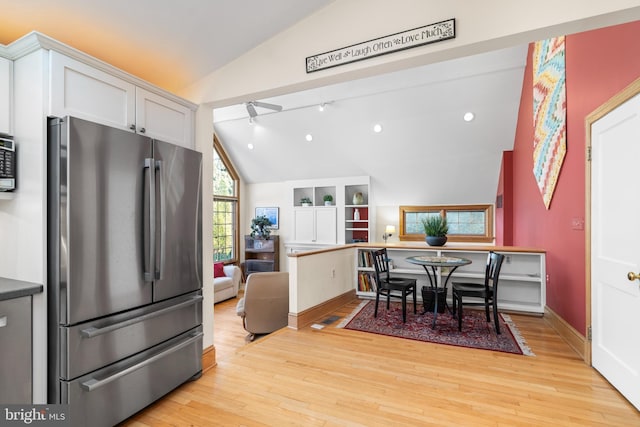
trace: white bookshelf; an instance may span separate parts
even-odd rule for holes
[[[498,305],[501,310],[539,314],[543,314],[546,301],[546,263],[544,251],[524,250],[517,248],[501,247],[492,249],[506,256],[502,266],[499,282]],[[445,247],[437,248],[425,246],[424,249],[413,247],[402,248],[394,247],[387,247],[388,255],[394,266],[391,272],[395,276],[417,278],[418,289],[429,284],[429,280],[424,269],[406,261],[406,257],[419,256],[446,256],[467,258],[473,262],[469,265],[458,267],[452,274],[448,284],[448,298],[451,302],[451,283],[455,281],[482,283],[484,279],[484,272],[488,253],[490,249],[484,247],[476,249],[467,247],[463,248]],[[363,262],[362,252],[377,249],[372,247],[357,247],[355,274],[356,293],[363,298],[375,297],[375,292],[363,288],[361,279],[362,275],[374,275],[374,269]],[[437,276],[438,286],[446,278],[448,271],[444,269],[437,269]],[[419,300],[422,293],[418,291]]]

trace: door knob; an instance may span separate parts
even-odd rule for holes
[[[637,280],[640,279],[640,274],[637,274],[633,272],[629,272],[627,275],[628,280],[631,281]]]

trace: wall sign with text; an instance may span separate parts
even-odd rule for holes
[[[409,30],[342,48],[312,56],[306,58],[306,72],[309,73],[391,53],[449,39],[455,38],[455,17],[448,20]]]

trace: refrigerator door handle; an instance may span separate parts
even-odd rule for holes
[[[92,327],[81,330],[81,335],[85,338],[90,338],[109,333],[114,331],[134,324],[143,322],[148,320],[183,308],[197,303],[203,300],[203,298],[200,294],[185,301],[141,316],[117,323],[101,328]]]
[[[155,172],[158,179],[159,187],[158,191],[159,197],[159,220],[160,224],[157,228],[158,237],[160,242],[160,247],[156,254],[156,264],[155,279],[160,280],[164,278],[165,254],[166,219],[165,190],[163,167],[163,162],[160,160],[155,160]]]
[[[156,229],[155,216],[156,206],[155,197],[156,193],[155,188],[155,171],[152,158],[145,158],[144,163],[144,173],[147,178],[143,194],[143,205],[147,203],[148,214],[143,215],[143,233],[144,267],[144,280],[148,282],[152,282],[155,276],[156,240]]]
[[[100,380],[93,378],[81,383],[81,386],[84,391],[91,392],[97,390],[97,389],[121,378],[139,369],[143,368],[160,359],[174,353],[198,340],[204,335],[202,331],[192,334],[191,338],[180,343],[175,346],[161,352],[139,363],[129,367],[110,376]]]

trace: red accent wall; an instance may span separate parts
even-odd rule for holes
[[[580,333],[585,334],[585,231],[572,227],[572,219],[585,220],[585,117],[640,76],[640,20],[632,23],[566,36],[567,151],[549,211],[545,207],[535,182],[532,171],[533,145],[533,119],[531,45],[523,82],[523,87],[513,153],[513,244],[517,246],[531,246],[547,249],[547,305]]]

